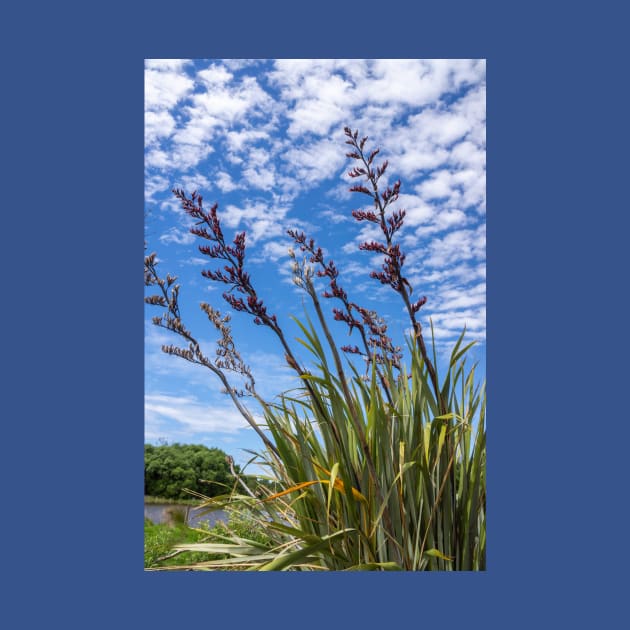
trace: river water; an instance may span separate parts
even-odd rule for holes
[[[169,503],[170,504],[152,504],[144,503],[144,517],[149,519],[154,523],[163,523],[169,521],[168,510],[173,509],[184,510],[187,514],[187,525],[194,527],[200,526],[201,522],[206,522],[210,528],[219,521],[227,521],[227,515],[224,511],[220,510],[204,514],[199,514],[200,510],[193,506]]]

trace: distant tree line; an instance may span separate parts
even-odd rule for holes
[[[230,492],[236,480],[231,474],[226,453],[220,449],[198,445],[174,443],[157,445],[144,444],[144,495],[173,499],[192,499],[192,495],[183,490],[189,489],[210,497]],[[240,474],[240,467],[234,464],[235,473]]]

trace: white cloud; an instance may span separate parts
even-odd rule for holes
[[[175,121],[172,115],[166,111],[155,111],[147,110],[145,113],[145,143],[147,147],[153,144],[160,139],[169,137],[173,132],[175,128]]]
[[[164,151],[160,149],[150,149],[145,155],[145,166],[160,169],[168,169],[171,164],[169,155]]]
[[[281,88],[285,100],[293,100],[301,98],[306,94],[303,86],[305,77],[310,75],[319,76],[329,76],[335,64],[334,60],[318,59],[281,59],[274,61],[274,70],[269,73],[268,77],[270,81]]]
[[[342,247],[342,251],[349,254],[357,252],[359,243],[374,241],[382,242],[384,237],[380,228],[378,225],[366,222],[363,224],[354,240],[346,244]],[[371,256],[375,258],[375,254],[368,252],[361,252],[362,256]]]
[[[458,209],[451,208],[447,208],[442,210],[435,215],[435,222],[436,230],[439,231],[458,226],[462,226],[468,221],[465,213]]]
[[[371,143],[388,148],[389,155],[394,148],[389,141],[396,128],[392,122],[401,116],[405,111],[405,107],[397,103],[387,103],[377,104],[368,102],[355,109],[354,114],[348,124],[353,130],[358,130],[368,136]],[[378,157],[384,157],[383,153]]]
[[[221,61],[223,62],[228,69],[235,72],[243,69],[247,67],[257,66],[261,63],[261,59],[225,59]]]
[[[265,191],[270,191],[275,188],[276,184],[275,171],[275,167],[271,164],[264,166],[265,160],[262,161],[262,165],[260,165],[261,160],[252,160],[251,165],[243,169],[243,178],[248,187]]]
[[[195,173],[191,175],[185,175],[181,178],[180,183],[178,187],[182,188],[189,191],[199,191],[206,190],[211,187],[211,184],[207,177],[199,173]]]
[[[443,75],[436,72],[429,61],[413,60],[384,59],[373,61],[371,68],[371,78],[361,83],[358,91],[363,93],[363,98],[372,102],[397,102],[415,106],[423,105],[439,97],[446,86]]]
[[[339,265],[340,275],[340,284],[343,285],[344,279],[350,276],[359,276],[365,278],[369,273],[369,269],[365,264],[353,259],[346,259]],[[355,246],[353,243],[353,249]]]
[[[399,138],[402,142],[392,142],[392,153],[398,157],[397,166],[405,176],[423,169],[435,168],[449,157],[445,146],[469,132],[471,121],[465,108],[455,108],[451,111],[431,111],[442,95],[454,92],[469,84],[482,81],[485,71],[485,62],[476,60],[414,60],[388,59],[383,60],[278,60],[269,76],[270,81],[280,88],[290,124],[288,129],[289,135],[295,138],[308,134],[325,137],[335,125],[340,128],[346,124],[357,125],[375,138],[389,138],[392,131],[392,122],[409,107],[417,109],[430,104],[430,111],[420,113],[417,120],[412,116],[408,126],[401,125]]]
[[[208,258],[192,257],[182,262],[188,263],[186,264],[197,265],[206,266],[210,264],[211,264],[211,260]]]
[[[486,285],[484,281],[476,285],[465,287],[459,287],[446,290],[441,290],[437,297],[438,299],[437,307],[442,311],[454,311],[458,309],[473,307],[481,307],[485,305],[486,297]]]
[[[274,262],[283,259],[288,259],[288,250],[292,243],[288,241],[271,241],[264,244],[262,250],[262,256],[263,260],[270,260]]]
[[[145,63],[145,109],[150,110],[163,110],[172,108],[192,91],[194,83],[192,79],[182,72],[186,62],[179,60],[150,60]]]
[[[197,77],[201,80],[202,83],[209,87],[214,88],[220,86],[222,86],[227,83],[233,78],[233,74],[229,72],[224,66],[214,64],[206,69],[202,70],[197,73]]]
[[[247,422],[232,404],[219,405],[205,403],[192,396],[180,396],[157,393],[150,393],[145,395],[145,426],[151,434],[160,433],[166,423],[175,423],[176,427],[173,431],[189,435],[209,432],[234,433],[249,426]]]
[[[158,238],[163,243],[172,243],[189,245],[195,242],[195,236],[183,229],[182,229],[175,226],[170,228]]]
[[[213,84],[205,91],[195,93],[191,98],[192,104],[188,111],[192,118],[200,118],[204,119],[208,116],[215,118],[226,124],[231,123],[244,118],[246,114],[261,113],[261,108],[268,107],[273,108],[273,102],[271,98],[259,85],[254,77],[244,77],[240,82],[233,86],[224,84]]]
[[[485,259],[485,225],[481,225],[476,230],[470,229],[455,230],[446,234],[443,238],[434,238],[429,244],[428,249],[428,256],[425,260],[425,264],[435,267],[443,267],[471,259]]]
[[[301,186],[305,189],[315,186],[337,174],[344,165],[346,161],[344,154],[339,148],[339,141],[325,138],[318,141],[303,144],[299,146],[294,146],[284,153],[283,157],[287,164],[288,169],[292,172]]]
[[[395,164],[397,172],[405,179],[410,180],[420,175],[424,172],[437,168],[443,164],[447,159],[449,154],[445,148],[428,144],[413,134],[401,131],[396,135],[404,137],[397,142],[395,135],[389,141],[394,147],[398,147],[401,152],[396,154],[389,153],[391,161]]]
[[[153,199],[156,193],[164,192],[169,190],[169,182],[164,176],[160,175],[153,175],[153,176],[145,178],[145,200],[149,201]]]
[[[405,247],[412,248],[420,242],[436,234],[455,227],[463,227],[471,222],[468,217],[462,210],[447,207],[445,208],[440,208],[432,215],[431,220],[418,228],[412,233],[407,233],[402,237],[402,242]]]
[[[242,151],[250,144],[260,140],[269,140],[269,135],[266,131],[259,129],[241,129],[243,130],[235,131],[231,130],[226,133],[226,141],[229,151],[237,153]]]
[[[181,211],[181,205],[179,201],[174,196],[170,195],[160,202],[160,209],[166,211],[174,213],[179,217],[183,218],[183,215]],[[171,191],[173,187],[169,184],[168,188],[164,190]],[[177,182],[174,187],[181,187],[181,183]]]
[[[235,229],[245,228],[247,233],[247,243],[255,243],[260,240],[268,240],[284,233],[283,222],[288,209],[285,207],[267,203],[263,201],[246,201],[243,206],[237,206],[233,204],[226,205],[225,211],[219,213],[219,217],[225,226]]]
[[[288,115],[292,122],[289,132],[293,135],[309,132],[325,134],[332,123],[338,122],[354,108],[368,104],[373,105],[393,104],[420,107],[436,100],[444,93],[455,91],[467,84],[480,81],[485,73],[485,63],[473,60],[414,60],[396,59],[374,60],[277,60],[268,78],[282,90],[283,99],[295,105]],[[341,108],[342,112],[336,110],[334,106]]]
[[[203,118],[195,116],[188,121],[184,126],[179,128],[173,136],[173,140],[176,145],[191,145],[196,146],[209,141],[214,137],[214,129],[222,123],[219,118],[208,116]]]
[[[219,171],[215,176],[215,182],[220,191],[224,193],[227,193],[237,189],[238,187],[233,181],[229,173],[223,171]]]
[[[195,167],[213,151],[212,145],[200,141],[198,144],[188,143],[177,144],[170,155],[168,155],[168,165],[172,168],[180,170],[186,170]]]
[[[352,221],[352,217],[347,213],[342,212],[341,210],[333,209],[327,209],[320,212],[321,216],[328,221],[334,224],[346,223]]]
[[[463,285],[485,279],[486,275],[485,262],[478,262],[472,265],[470,261],[460,263],[452,267],[442,268],[427,268],[423,266],[424,258],[424,253],[422,250],[414,255],[408,255],[407,260],[409,264],[408,271],[409,279],[413,287],[418,287],[420,291],[427,292],[423,287],[432,287],[444,283],[454,282]],[[442,290],[438,291],[441,295]]]
[[[454,170],[441,169],[433,172],[430,176],[415,187],[421,198],[431,205],[443,208],[462,209],[473,207],[482,213],[485,208],[485,186],[486,180],[485,171],[480,172],[472,169]]]
[[[440,170],[434,172],[429,179],[425,181],[416,188],[423,198],[430,200],[444,197],[449,198],[453,195],[452,187],[453,183],[453,174],[445,170]]]
[[[329,134],[330,127],[344,121],[348,114],[348,107],[352,105],[351,84],[337,75],[322,74],[318,76],[306,76],[301,85],[302,98],[298,99],[294,107],[288,111],[288,117],[291,122],[288,129],[289,135],[293,137],[311,133],[321,136]]]
[[[411,227],[423,224],[430,220],[435,215],[435,208],[419,197],[415,195],[405,194],[401,193],[394,207],[406,210],[405,221],[405,225]]]
[[[486,316],[485,308],[469,309],[458,311],[452,311],[441,313],[431,313],[430,317],[433,322],[436,337],[445,338],[455,338],[466,328],[470,333],[474,334],[476,338],[481,339],[485,338]]]
[[[150,70],[177,72],[183,72],[186,67],[190,65],[190,60],[186,59],[145,59],[145,69]]]
[[[264,215],[266,208],[266,203],[261,202],[248,202],[242,207],[231,204],[227,205],[224,211],[219,214],[219,217],[226,226],[232,228],[238,228],[242,222],[252,221]]]
[[[363,100],[375,103],[383,102],[404,104],[413,107],[418,107],[437,101],[444,93],[458,90],[465,84],[479,80],[483,73],[483,69],[470,60],[442,60],[384,59],[371,62],[371,75],[358,82],[357,91]]]
[[[472,89],[453,105],[453,111],[457,114],[464,117],[468,122],[470,129],[467,135],[467,138],[478,145],[485,146],[486,136],[486,90],[485,83],[481,83],[473,89]]]
[[[270,238],[274,238],[284,233],[284,229],[280,220],[274,219],[261,218],[253,221],[249,225],[248,234],[252,243],[255,243],[260,240],[265,240]]]
[[[448,161],[450,165],[470,168],[480,172],[485,169],[486,163],[486,156],[485,149],[481,146],[467,140],[457,143],[452,149]]]
[[[176,69],[174,64],[167,65],[153,64],[145,71],[146,97],[145,129],[147,146],[162,141],[157,151],[147,156],[146,166],[156,168],[169,168],[183,170],[194,168],[212,152],[228,127],[239,121],[258,117],[273,118],[276,107],[273,101],[253,77],[245,77],[237,81],[222,65],[213,64],[197,73],[194,80]],[[170,111],[185,98],[187,102],[179,110],[177,117]],[[254,130],[253,137],[264,137],[264,133]],[[233,142],[239,141],[232,137]],[[243,142],[248,139],[245,135]]]

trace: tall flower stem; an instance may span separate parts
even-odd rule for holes
[[[370,211],[354,211],[353,216],[360,221],[367,220],[378,225],[385,238],[385,245],[373,242],[360,245],[360,249],[380,252],[386,256],[382,272],[372,272],[371,276],[385,284],[389,284],[401,297],[411,321],[415,339],[429,373],[441,414],[445,414],[447,410],[441,394],[436,371],[428,355],[422,332],[422,327],[415,314],[426,302],[426,298],[422,298],[412,305],[409,296],[412,290],[408,280],[402,275],[402,267],[405,257],[398,245],[393,243],[393,235],[403,225],[405,210],[394,212],[392,217],[386,217],[386,207],[398,198],[400,187],[400,181],[396,182],[393,187],[381,192],[377,183],[388,167],[387,161],[377,168],[372,167],[373,160],[380,150],[375,148],[366,158],[364,148],[367,137],[358,140],[358,131],[353,132],[347,126],[344,131],[348,139],[346,143],[352,146],[354,150],[346,155],[362,164],[354,169],[348,174],[352,177],[364,176],[371,186],[371,190],[361,185],[354,186],[349,190],[365,194],[371,197],[378,215]]]

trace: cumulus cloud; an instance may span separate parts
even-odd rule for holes
[[[227,70],[224,66],[214,64],[209,67],[198,72],[197,76],[203,84],[209,87],[215,87],[222,86],[229,82],[233,78],[233,74]]]
[[[358,251],[358,246],[360,243],[373,241],[382,242],[383,238],[383,235],[378,225],[371,223],[363,223],[356,236],[353,241],[347,243],[342,247],[342,251],[348,254],[353,253]],[[363,255],[368,256],[369,254],[364,252]]]
[[[235,433],[250,426],[233,405],[227,403],[223,405],[209,404],[189,395],[181,396],[157,393],[150,393],[145,395],[145,425],[148,433],[155,436],[163,434],[164,428],[167,424],[174,425],[170,430],[175,433],[191,437],[198,434],[213,432],[226,433]]]
[[[393,104],[420,107],[439,99],[444,93],[456,91],[465,85],[481,81],[485,72],[485,62],[477,60],[337,60],[280,60],[275,62],[274,69],[269,75],[270,81],[280,88],[283,98],[294,105],[289,115],[293,125],[289,131],[294,135],[309,132],[325,134],[332,123],[342,120],[343,114],[335,109],[335,105],[342,109],[346,116],[351,113],[352,108],[368,105]]]
[[[485,261],[469,261],[442,268],[431,268],[424,265],[424,256],[421,252],[416,255],[409,254],[407,258],[409,279],[412,285],[425,293],[428,288],[435,289],[435,294],[439,298],[443,291],[441,287],[450,283],[462,288],[462,290],[471,283],[486,279]]]
[[[183,72],[188,62],[181,60],[145,60],[145,109],[151,111],[159,111],[172,108],[192,91],[194,84],[193,80]]]
[[[243,169],[243,182],[250,188],[266,191],[271,191],[276,187],[275,166],[267,164],[267,160],[251,157],[250,165]]]
[[[334,224],[346,223],[351,221],[351,216],[349,216],[349,213],[344,213],[339,210],[335,209],[326,209],[322,210],[320,214],[323,219]]]
[[[208,117],[224,124],[230,123],[269,102],[270,98],[265,91],[261,89],[254,78],[248,77],[235,86],[217,85],[207,86],[211,89],[195,93],[192,98],[192,105],[187,109],[192,120],[204,119]]]
[[[149,149],[145,156],[145,166],[150,167],[154,169],[162,169],[167,170],[170,166],[170,160],[169,156],[165,151],[161,149],[156,148],[154,149]]]
[[[460,286],[453,288],[442,290],[439,295],[437,307],[443,311],[450,311],[474,306],[481,307],[485,305],[486,295],[486,285],[484,281],[479,283],[465,288]]]
[[[157,111],[147,110],[145,113],[145,144],[147,147],[153,144],[160,139],[169,137],[174,131],[176,124],[172,115],[166,111]]]
[[[485,259],[485,225],[481,225],[476,229],[463,229],[451,231],[441,238],[436,238],[431,241],[428,248],[428,256],[425,262],[427,265],[435,267],[444,267],[456,263],[472,259]]]
[[[419,196],[401,193],[396,204],[397,208],[406,210],[405,221],[405,226],[412,227],[423,224],[429,221],[435,215],[435,208]]]
[[[163,244],[174,243],[181,245],[189,245],[195,242],[195,237],[186,230],[175,226],[170,228],[159,237],[159,239]]]
[[[175,73],[184,71],[187,67],[191,65],[191,61],[187,59],[145,59],[145,69],[165,72],[169,71]]]
[[[297,99],[294,107],[288,111],[289,124],[288,131],[289,135],[294,137],[310,133],[321,136],[327,135],[333,125],[346,122],[348,107],[352,105],[351,84],[338,75],[327,75],[323,74],[306,76],[300,86],[301,97]]]
[[[269,139],[269,133],[260,129],[240,129],[242,130],[235,131],[231,130],[226,133],[226,144],[229,151],[236,153],[243,151],[247,146],[258,141]]]
[[[258,241],[274,238],[284,233],[283,222],[287,212],[287,208],[263,201],[257,200],[255,201],[245,201],[243,205],[228,204],[221,216],[225,226],[235,229],[246,229],[248,244],[254,244]]]
[[[346,172],[355,164],[345,156],[343,125],[349,125],[370,137],[368,147],[381,146],[379,158],[390,160],[382,185],[402,179],[402,190],[394,208],[406,209],[405,225],[399,236],[407,256],[405,270],[416,291],[429,297],[427,307],[421,311],[424,326],[432,315],[439,342],[457,337],[464,323],[476,338],[485,338],[486,89],[484,60],[298,60],[147,60],[145,66],[145,198],[152,208],[164,209],[162,230],[157,232],[163,252],[194,243],[169,192],[174,186],[200,190],[207,201],[219,201],[219,215],[228,241],[235,231],[246,230],[249,261],[269,286],[275,281],[292,282],[286,259],[286,228],[302,229],[329,245],[342,273],[341,283],[358,302],[391,309],[396,296],[387,288],[367,277],[370,270],[380,268],[379,256],[357,250],[358,242],[383,239],[378,226],[355,222],[350,213],[355,208],[367,209],[371,204],[367,197],[347,192],[351,182]],[[181,396],[181,401],[152,400],[151,420],[158,431],[159,423],[177,422],[181,430],[193,429],[178,419],[177,409],[187,409],[200,424],[193,397]],[[283,374],[282,357],[272,370],[270,357],[261,357],[256,367],[261,368],[263,381],[270,373],[268,391]],[[184,362],[165,357],[193,383],[199,378]],[[202,263],[191,248],[184,261],[184,275]],[[155,349],[147,355],[157,371],[166,370]],[[173,395],[162,388],[159,395]]]
[[[218,171],[215,176],[215,183],[221,192],[226,193],[230,192],[237,189],[238,185],[234,183],[229,173],[222,171]]]
[[[476,339],[481,340],[485,338],[486,316],[485,308],[478,309],[468,309],[431,314],[436,338],[457,338],[464,328]]]
[[[158,193],[162,193],[169,190],[169,180],[161,174],[157,174],[145,178],[145,200],[149,201],[154,199],[154,196]]]
[[[159,147],[146,161],[147,166],[155,168],[191,169],[204,160],[214,149],[213,144],[223,137],[227,129],[237,121],[250,117],[264,116],[274,109],[273,99],[260,86],[254,77],[245,77],[236,82],[232,74],[223,65],[213,64],[191,76],[182,72],[182,67],[175,64],[153,64],[145,69],[145,136],[148,147],[159,141],[170,140],[169,145],[161,143]],[[181,108],[176,117],[172,110],[180,103]]]
[[[329,179],[337,174],[346,162],[346,159],[339,148],[339,142],[325,138],[318,141],[311,142],[292,147],[284,153],[283,158],[289,170],[304,188],[316,186],[324,180]]]
[[[282,259],[288,259],[288,251],[292,243],[288,241],[271,241],[265,243],[262,247],[262,260],[271,260],[275,262]]]

